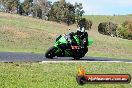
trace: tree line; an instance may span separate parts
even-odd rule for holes
[[[23,0],[25,1],[21,3],[20,0],[1,0],[0,3],[0,11],[10,13],[14,13],[26,16],[31,16],[35,18],[43,19],[51,21],[55,21],[59,23],[63,22],[67,24],[68,25],[75,24],[73,23],[78,23],[81,18],[82,20],[82,17],[84,13],[83,7],[81,3],[75,3],[74,5],[70,3],[65,1],[66,0],[60,0],[53,3],[51,1],[45,0]]]
[[[132,21],[128,20],[127,20],[120,25],[116,24],[112,22],[101,22],[98,27],[98,32],[102,34],[114,37],[120,37],[120,38],[132,40]]]

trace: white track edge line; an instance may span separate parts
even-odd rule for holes
[[[122,62],[124,61],[43,61],[39,63],[81,63],[94,62],[105,62],[103,63],[107,62],[112,63],[112,62],[117,63]],[[130,62],[125,62],[128,63]],[[132,63],[132,62],[131,61],[131,63]]]

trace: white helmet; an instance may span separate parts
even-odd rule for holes
[[[81,31],[80,26],[79,28],[78,26],[77,31]]]
[[[85,28],[84,27],[82,28],[78,27],[77,30],[77,31],[84,32],[85,32]]]
[[[85,27],[81,28],[81,32],[85,32],[85,28],[83,28]]]

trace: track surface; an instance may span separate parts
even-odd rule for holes
[[[40,54],[28,53],[23,53],[9,52],[0,52],[0,62],[40,62],[44,61],[42,62],[53,61],[57,61],[55,62],[60,61],[76,61],[74,60],[70,57],[58,57],[60,58],[55,57],[54,59],[49,59],[45,58],[45,55],[44,54]],[[117,61],[122,62],[132,62],[132,60],[124,59],[118,59],[108,58],[94,57],[84,57],[79,60],[77,61],[83,61],[92,62],[96,61],[94,62],[113,62],[111,61],[115,62],[113,61],[117,62],[115,61],[119,62]]]

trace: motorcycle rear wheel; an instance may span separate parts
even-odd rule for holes
[[[80,58],[78,57],[73,57],[75,61],[76,60],[80,60]]]
[[[80,60],[81,56],[80,53],[74,53],[73,56],[74,60]]]

